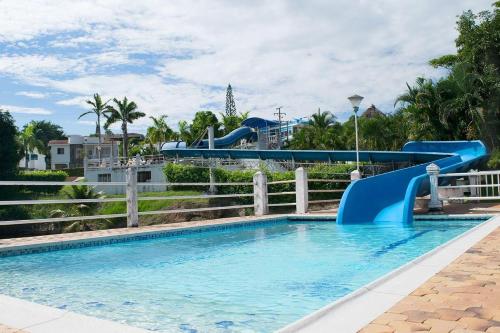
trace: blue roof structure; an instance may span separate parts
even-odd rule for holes
[[[262,118],[256,117],[250,117],[252,118],[248,118],[241,123],[242,126],[247,126],[253,128],[258,128],[275,127],[279,125],[279,122],[271,120],[267,120]]]

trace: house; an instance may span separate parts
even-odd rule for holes
[[[43,154],[39,153],[37,149],[33,150],[35,151],[30,152],[24,157],[19,161],[19,167],[21,168],[25,168],[26,166],[26,158],[28,161],[28,169],[35,170],[46,170],[46,159],[45,161],[46,156]]]
[[[51,170],[70,168],[76,168],[83,167],[84,157],[90,160],[99,158],[98,151],[99,146],[98,141],[98,137],[92,136],[70,135],[67,139],[61,140],[53,140],[49,141],[49,146],[51,150]],[[112,159],[118,156],[118,148],[119,142],[115,140],[110,140],[107,136],[103,135],[101,141],[101,159]]]

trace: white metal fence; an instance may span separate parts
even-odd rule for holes
[[[500,170],[496,170],[492,171],[473,171],[465,173],[455,173],[441,174],[438,176],[441,182],[445,179],[447,184],[438,186],[440,199],[445,199],[450,201],[459,200],[484,201],[487,200],[500,200]]]
[[[26,205],[63,204],[75,204],[121,202],[126,202],[126,213],[82,216],[68,216],[19,220],[0,221],[0,226],[29,224],[52,223],[76,221],[85,221],[103,219],[122,218],[127,217],[127,227],[138,227],[139,216],[165,214],[214,211],[221,210],[253,209],[255,216],[268,214],[270,207],[296,206],[297,213],[307,213],[309,204],[326,203],[336,203],[340,199],[309,200],[311,193],[342,193],[345,189],[309,189],[309,183],[350,183],[348,179],[307,179],[307,171],[303,168],[296,169],[296,179],[289,180],[267,181],[266,175],[258,171],[253,178],[253,182],[247,182],[177,183],[155,182],[141,183],[137,181],[137,166],[130,166],[126,173],[126,182],[79,182],[57,181],[0,181],[0,186],[104,186],[124,186],[126,190],[126,197],[86,199],[51,199],[29,200],[12,200],[0,201],[0,206]],[[213,198],[253,198],[253,203],[222,206],[145,211],[138,211],[138,201],[163,200],[210,199]],[[243,193],[215,194],[210,193],[193,195],[155,196],[139,196],[137,189],[141,185],[184,188],[203,187],[246,186],[254,188]],[[269,198],[276,196],[295,196],[295,201],[274,203],[269,203]],[[291,191],[280,191],[268,192],[272,187],[281,184],[294,184],[295,189]]]

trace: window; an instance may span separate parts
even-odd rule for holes
[[[60,155],[64,155],[64,148],[57,148],[57,154]]]
[[[31,154],[29,158],[29,160],[38,160],[38,155],[36,154]]]
[[[111,174],[109,173],[105,173],[107,174],[98,174],[98,182],[111,182]]]
[[[137,182],[150,182],[151,180],[151,171],[139,171],[137,174]]]

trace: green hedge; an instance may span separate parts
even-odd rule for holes
[[[66,172],[59,170],[55,171],[49,170],[45,170],[43,171],[24,171],[19,173],[16,180],[25,181],[63,181],[69,176]],[[36,193],[55,193],[59,192],[62,186],[20,186],[20,190],[28,191]]]
[[[73,177],[83,177],[84,175],[84,168],[82,167],[80,168],[74,168],[61,170],[65,172],[66,172],[68,176]]]
[[[209,182],[209,170],[205,168],[176,164],[167,164],[164,168],[164,172],[168,181],[173,183],[186,182]],[[343,165],[318,165],[308,169],[308,175],[309,179],[349,179],[349,173],[354,170],[354,166],[341,164]],[[214,169],[215,178],[217,182],[252,182],[256,170],[236,170]],[[237,185],[232,186],[217,186],[217,194],[253,193],[253,186]],[[295,173],[292,171],[278,172],[271,172],[267,170],[262,170],[267,176],[268,182],[284,180],[295,180]],[[329,183],[309,182],[309,189],[345,189],[349,183]],[[290,192],[295,190],[295,183],[288,183],[284,184],[271,184],[268,188],[269,193],[278,192]],[[311,193],[310,200],[333,199],[341,198],[341,193]],[[269,203],[295,202],[295,195],[280,195],[278,196],[269,196]],[[254,200],[250,197],[244,197],[231,201],[243,204],[248,204]],[[208,187],[197,186],[192,189],[200,190],[208,190]],[[187,189],[186,187],[174,186],[173,189]]]

